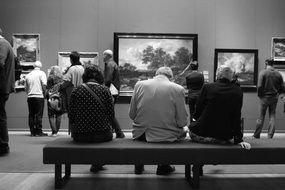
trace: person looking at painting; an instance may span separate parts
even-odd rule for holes
[[[243,141],[243,133],[241,127],[241,113],[243,98],[243,93],[239,85],[231,82],[234,72],[230,67],[224,66],[220,66],[217,70],[217,81],[213,83],[204,84],[201,90],[200,98],[198,100],[195,114],[194,115],[194,119],[197,120],[189,124],[189,135],[192,140],[196,142],[203,143],[207,143],[230,144],[233,139],[235,144],[239,144],[242,148],[249,149],[252,147],[249,143]]]
[[[71,131],[72,137],[75,142],[100,142],[111,141],[113,137],[112,130],[112,121],[115,117],[114,106],[112,96],[108,88],[104,84],[104,80],[103,75],[99,69],[97,65],[90,65],[85,68],[84,73],[82,77],[84,83],[73,90],[70,97],[69,118],[71,125]],[[90,171],[92,172],[96,172],[103,169],[102,166],[104,165],[92,164]]]
[[[278,102],[278,98],[280,94],[285,92],[282,75],[276,70],[273,68],[274,62],[272,59],[266,59],[265,62],[265,69],[261,71],[258,78],[257,91],[257,95],[259,98],[259,115],[256,121],[256,128],[253,137],[259,139],[261,134],[267,109],[268,109],[269,115],[269,120],[267,136],[269,138],[273,138],[275,130],[276,108]]]
[[[107,86],[110,90],[111,93],[113,97],[114,103],[116,103],[119,95],[120,87],[120,75],[119,68],[117,64],[113,59],[113,52],[110,50],[108,49],[103,52],[104,72],[104,76],[105,86]],[[125,136],[121,129],[121,128],[116,118],[115,118],[112,125],[114,130],[116,134],[116,138],[124,138]]]
[[[51,136],[57,136],[57,134],[60,128],[61,122],[61,118],[63,113],[65,109],[63,108],[60,110],[52,106],[50,101],[49,101],[53,96],[58,102],[62,96],[61,95],[59,92],[59,88],[60,86],[63,82],[63,76],[61,70],[59,66],[53,66],[50,68],[50,72],[47,81],[47,91],[46,95],[48,108],[48,117],[50,125],[52,132]],[[64,105],[59,105],[62,106]]]
[[[83,80],[82,81],[82,76],[84,72],[84,68],[80,61],[80,54],[76,51],[72,51],[69,56],[70,58],[71,66],[67,68],[67,69],[64,73],[63,79],[64,81],[62,85],[60,85],[59,90],[59,92],[63,94],[64,98],[64,106],[66,109],[68,113],[69,111],[69,105],[70,97],[72,90],[82,84]],[[68,124],[68,130],[70,133],[70,121]]]
[[[136,83],[130,105],[129,112],[129,116],[133,121],[133,139],[136,140],[150,142],[173,142],[181,140],[186,137],[185,126],[187,126],[187,113],[185,103],[185,90],[182,86],[170,81],[173,77],[173,73],[170,67],[160,67],[156,72],[155,77],[152,79],[140,81]],[[166,175],[175,171],[174,167],[168,164],[158,164],[156,175]],[[144,167],[141,163],[135,166],[135,174],[142,174]]]
[[[4,39],[1,28],[0,29],[0,156],[7,155],[10,151],[9,144],[9,140],[7,124],[7,116],[5,108],[5,106],[11,92],[14,92],[15,78],[15,66],[14,59],[15,61],[13,50],[9,42],[5,39]]]
[[[191,71],[186,77],[186,83],[188,91],[188,102],[190,117],[190,122],[193,122],[193,116],[196,109],[196,103],[198,98],[200,94],[200,91],[204,83],[204,75],[200,72],[198,72],[198,62],[196,61],[191,61],[190,63],[190,67]]]
[[[29,116],[29,126],[31,134],[31,136],[47,136],[47,133],[43,133],[42,128],[42,120],[44,108],[44,97],[46,89],[47,81],[46,73],[39,69],[42,67],[42,63],[40,61],[36,61],[34,64],[34,69],[28,74],[27,75],[25,79],[25,85],[26,83],[25,89],[28,96],[27,100],[28,104]]]

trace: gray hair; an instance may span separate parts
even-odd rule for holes
[[[164,67],[166,66],[162,67],[161,67],[158,69],[157,70],[155,75],[164,75],[168,77],[169,79],[173,78],[173,73],[170,67]]]
[[[225,78],[231,81],[233,77],[234,73],[234,71],[232,70],[233,69],[227,66],[223,65],[218,68],[217,69],[216,74],[216,78],[219,79]]]
[[[113,56],[113,54],[112,50],[108,49],[104,51],[103,54],[107,54],[111,56]]]

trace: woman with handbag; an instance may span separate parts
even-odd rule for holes
[[[114,106],[111,93],[107,87],[103,85],[104,83],[104,79],[102,74],[97,65],[91,65],[86,67],[82,77],[83,81],[83,84],[74,89],[71,94],[69,105],[69,117],[71,125],[71,136],[75,142],[100,142],[111,141],[113,137],[112,130],[112,122],[115,117]],[[90,170],[92,172],[96,172],[102,169],[102,165],[93,164]]]

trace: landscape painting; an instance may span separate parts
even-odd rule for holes
[[[94,65],[99,65],[99,53],[97,52],[78,52],[80,55],[80,62],[84,65],[82,66],[91,65],[96,64]],[[62,72],[65,72],[66,70],[71,64],[69,56],[71,52],[58,52],[58,66],[60,66],[62,70]]]
[[[216,78],[216,70],[219,66],[224,65],[231,67],[235,72],[236,78],[237,76],[237,82],[240,84],[242,88],[248,88],[255,89],[255,88],[257,84],[257,76],[258,68],[257,70],[258,62],[258,50],[254,49],[215,49],[214,71],[214,81]]]
[[[167,66],[172,69],[174,76],[173,81],[185,87],[186,88],[185,76],[187,72],[187,67],[191,60],[197,60],[197,41],[198,36],[195,34],[156,34],[134,33],[114,33],[114,57],[119,66],[121,78],[121,92],[132,92],[137,81],[153,78],[157,69],[162,66]]]
[[[40,60],[40,35],[38,34],[30,34],[21,33],[17,34],[13,34],[12,36],[13,42],[13,49],[15,54],[18,58],[20,62],[20,65],[24,67],[27,66],[33,66],[34,62],[38,60]]]
[[[272,57],[274,61],[285,61],[285,37],[273,37],[272,40],[272,48],[271,46],[272,51],[271,51],[272,53]]]

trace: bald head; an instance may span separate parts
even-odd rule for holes
[[[158,69],[157,70],[155,75],[164,75],[170,79],[173,78],[173,73],[170,67],[161,67]]]

